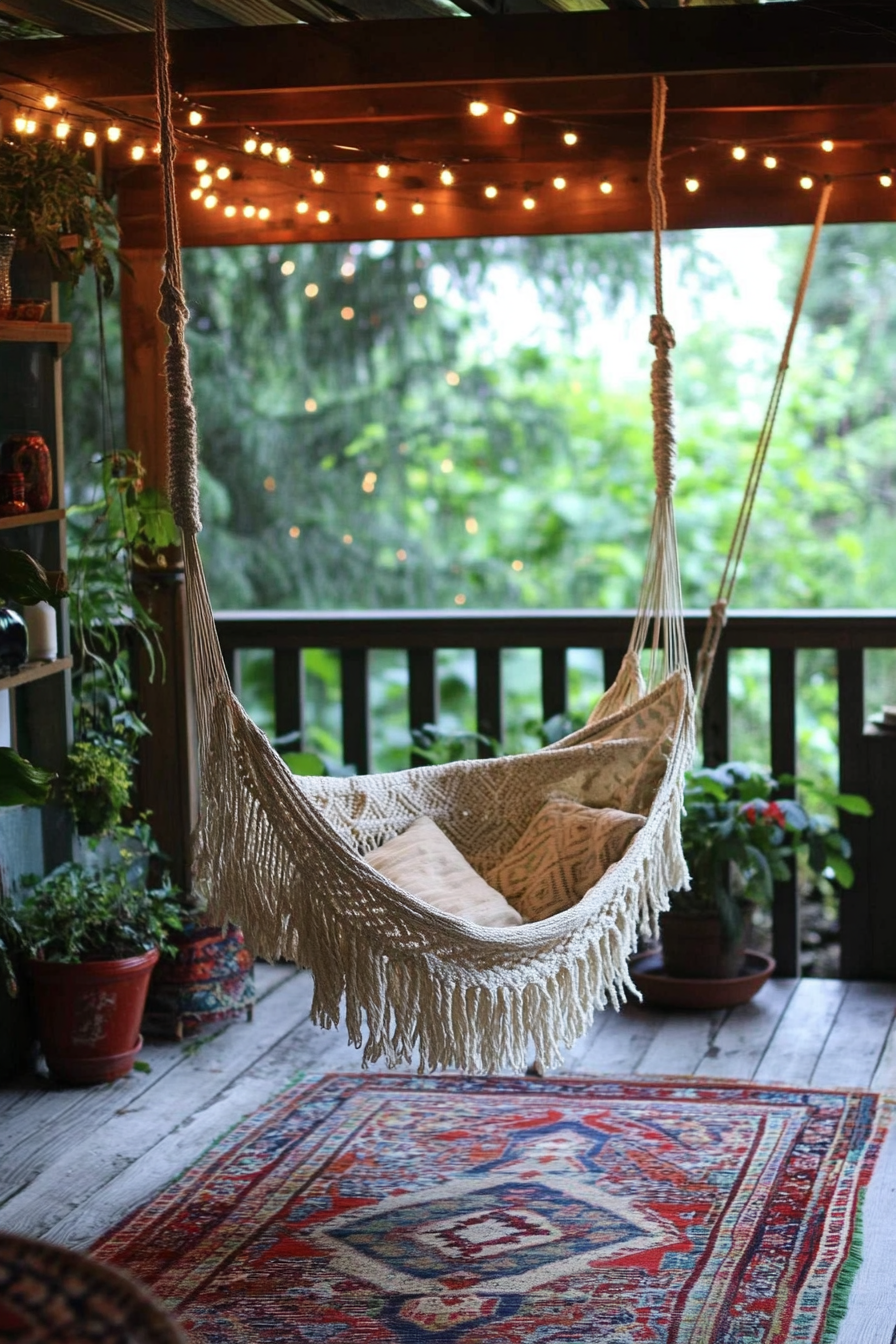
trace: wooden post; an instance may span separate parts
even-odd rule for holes
[[[162,654],[154,669],[143,647],[135,652],[134,676],[140,710],[151,733],[142,740],[137,771],[137,802],[140,809],[150,812],[153,833],[170,863],[173,879],[186,891],[190,884],[190,834],[198,813],[198,782],[184,578],[180,554],[176,550],[165,553],[154,566],[138,569],[134,581],[136,595],[160,627],[159,638]],[[121,306],[127,450],[141,458],[147,486],[166,489],[168,461],[166,396],[163,372],[167,337],[157,314],[162,263],[162,250],[126,250],[122,252]]]

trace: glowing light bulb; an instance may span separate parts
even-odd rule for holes
[[[296,205],[296,212],[299,214],[306,214],[309,209],[309,204],[304,196],[301,195]]]
[[[197,109],[191,109],[188,115],[188,121],[190,126],[197,127],[203,122],[203,113]]]
[[[49,91],[43,96],[42,100],[45,107],[49,110],[52,110],[58,105],[59,99],[57,92]]]
[[[514,571],[519,572],[524,569],[524,561],[517,559],[512,561],[511,567]]]
[[[347,260],[341,265],[340,272],[341,276],[346,279],[350,279],[354,276],[356,269],[355,265],[351,260]]]
[[[269,208],[265,206],[258,209],[258,217],[262,220],[267,220],[271,217],[271,212]]]
[[[273,493],[276,489],[276,479],[272,476],[267,476],[264,480],[263,484],[266,491]]]
[[[198,157],[194,162],[194,166],[197,173],[205,173],[209,167],[209,161],[203,157]]]
[[[203,196],[203,189],[197,186],[191,189],[190,194],[191,199],[196,200],[200,200]]]
[[[145,147],[142,143],[138,142],[131,147],[130,156],[134,162],[138,162],[144,159],[146,151]]]
[[[577,133],[571,130],[566,130],[563,135],[563,140],[566,145],[571,147],[577,143],[579,138]]]
[[[473,535],[477,534],[479,529],[479,525],[477,520],[472,516],[465,519],[465,529],[468,534]]]
[[[533,210],[536,205],[535,199],[531,196],[527,196],[523,198],[522,204],[524,209],[529,210]]]
[[[407,553],[402,547],[396,551],[396,557],[399,561],[403,562],[407,560]]]
[[[221,165],[216,170],[215,174],[218,179],[222,181],[229,179],[231,175],[231,171],[229,167],[225,165]]]
[[[207,190],[212,184],[214,179],[210,173],[203,173],[199,178],[199,186]]]
[[[413,214],[416,216],[421,216],[424,212],[425,207],[421,201],[415,200],[412,205],[411,209]]]
[[[318,407],[317,401],[313,398],[308,397],[305,401],[304,408],[307,413],[313,413],[317,411]]]
[[[311,179],[315,185],[322,185],[325,181],[325,171],[317,165],[316,167],[311,170]]]
[[[259,148],[259,152],[266,157],[270,156],[274,150],[274,145],[272,141],[265,140],[260,143]]]
[[[351,306],[347,305],[340,310],[340,315],[343,320],[349,321],[353,319],[355,315],[355,311]]]
[[[740,145],[738,145],[732,148],[732,157],[738,161],[743,161],[747,156],[747,151],[745,147]]]
[[[517,113],[512,110],[506,110],[503,114],[503,120],[506,125],[513,125],[517,119]]]
[[[258,147],[258,140],[251,136],[244,141],[243,148],[245,152],[250,154],[255,152]]]
[[[444,186],[451,186],[455,181],[455,177],[452,171],[448,167],[444,167],[440,173],[440,180]]]
[[[465,605],[466,601],[466,595],[460,593],[455,596],[454,601],[456,605],[461,606]]]
[[[350,546],[353,542],[353,536],[349,533],[345,533],[342,538],[343,543]]]
[[[55,124],[54,132],[57,139],[63,140],[67,139],[71,130],[71,125],[64,116]]]
[[[246,203],[243,208],[243,215],[247,218],[253,218],[256,213],[256,207],[250,203]]]
[[[498,194],[498,190],[496,186],[490,184],[485,186],[484,191],[484,195],[489,199],[495,199]]]
[[[428,300],[426,296],[422,294],[418,294],[414,296],[413,305],[416,309],[421,311],[426,308]]]
[[[455,371],[448,371],[445,376],[446,382],[451,386],[458,386],[460,382],[460,375]]]
[[[612,183],[607,179],[603,179],[600,184],[599,188],[602,194],[608,195],[612,193],[613,189]]]
[[[833,152],[835,146],[833,141],[829,139],[826,139],[821,142],[821,148],[824,152],[829,153]]]
[[[319,292],[319,287],[315,282],[311,282],[306,284],[304,292],[307,297],[312,298],[316,297]]]
[[[331,218],[331,212],[326,209],[322,209],[317,212],[317,219],[319,223],[324,224],[328,223]]]
[[[475,117],[481,117],[487,114],[488,110],[488,104],[480,100],[474,100],[469,103],[469,113]]]
[[[556,190],[564,190],[567,185],[566,179],[562,176],[558,176],[553,179],[553,185]]]
[[[14,119],[14,128],[18,134],[25,134],[26,131],[27,119],[24,113],[20,109],[17,113]]]
[[[212,193],[211,193],[204,198],[204,206],[208,209],[212,209],[216,207],[218,203],[218,198]]]
[[[152,147],[152,153],[157,156],[161,154],[161,142],[157,140]]]
[[[280,269],[282,275],[287,276],[292,275],[296,270],[295,262],[291,260],[285,260],[281,265]]]
[[[89,148],[95,146],[97,139],[97,134],[95,130],[90,127],[83,132],[83,137],[82,137],[84,145]]]
[[[381,193],[377,193],[375,200],[375,209],[380,212],[387,210],[387,202]]]
[[[879,182],[882,187],[887,188],[892,187],[893,183],[893,176],[889,173],[884,173],[879,176]]]
[[[693,193],[697,192],[700,187],[700,183],[698,179],[691,177],[685,179],[685,187],[688,192]]]
[[[811,190],[814,185],[814,179],[808,175],[804,175],[799,180],[799,185],[805,190]]]
[[[122,133],[122,128],[114,122],[108,126],[106,133],[107,139],[112,143],[116,143],[121,139]]]
[[[289,163],[292,157],[291,150],[285,146],[279,146],[276,150],[276,157],[279,163],[284,165]]]
[[[778,165],[778,159],[773,155],[768,155],[764,156],[763,161],[764,166],[768,169],[775,169]]]
[[[224,207],[224,215],[229,218],[233,218],[237,213],[237,208],[234,204],[229,204]]]
[[[390,176],[391,170],[389,163],[382,162],[377,165],[376,170],[377,176],[382,179],[386,179]]]
[[[28,117],[25,122],[25,132],[27,135],[31,135],[35,133],[37,128],[37,123],[34,118]]]
[[[289,530],[289,536],[294,539],[296,539],[300,536],[301,530],[299,527],[294,525]]]
[[[454,461],[450,458],[445,458],[440,463],[440,469],[444,475],[451,474],[454,469]]]

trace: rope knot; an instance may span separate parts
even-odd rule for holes
[[[673,328],[664,315],[653,314],[650,321],[649,342],[662,352],[667,352],[675,348],[676,342]]]

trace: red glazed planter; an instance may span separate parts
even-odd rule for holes
[[[40,1043],[49,1071],[60,1080],[76,1084],[109,1082],[128,1074],[142,1046],[140,1024],[152,970],[160,955],[156,948],[144,954],[119,960],[66,963],[31,961]]]

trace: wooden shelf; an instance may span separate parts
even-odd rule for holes
[[[57,353],[61,355],[70,347],[72,338],[72,326],[66,323],[11,321],[0,321],[0,342],[35,343],[53,343],[57,345]]]
[[[65,509],[52,509],[48,510],[5,517],[0,517],[0,530],[15,528],[61,521],[65,518]]]
[[[12,675],[0,678],[0,691],[8,690],[46,678],[72,667],[72,659],[69,655],[50,662],[38,662],[25,664],[18,672]]]

